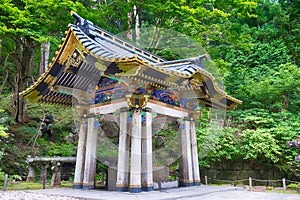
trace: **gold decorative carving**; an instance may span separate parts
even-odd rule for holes
[[[48,84],[50,86],[54,85],[55,81],[56,83],[57,77],[53,77],[52,75],[48,74],[46,78],[45,77],[44,82]]]
[[[145,107],[148,101],[149,97],[148,95],[139,95],[133,94],[131,95],[127,95],[127,100],[129,107],[136,109],[141,109]]]
[[[139,73],[143,72],[145,70],[145,66],[141,65],[138,63],[134,61],[135,62],[123,62],[117,63],[117,65],[119,68],[119,69],[123,71],[123,72],[115,74],[117,76],[135,76]]]
[[[191,86],[195,89],[199,89],[202,85],[203,87],[203,82],[205,81],[204,77],[197,73],[197,75],[196,73],[190,81]]]
[[[64,48],[63,51],[61,48],[62,53],[59,59],[58,60],[59,64],[63,65],[67,60],[69,56],[69,55],[73,53],[76,47],[79,43],[74,33],[71,33],[68,39],[69,40],[65,40],[66,44],[64,46],[63,44]]]
[[[81,54],[77,55],[79,54],[75,52],[73,52],[73,54],[69,56],[67,62],[66,61],[66,66],[65,71],[70,73],[72,72],[71,68],[72,70],[72,67],[78,68],[83,61],[84,59]]]
[[[218,93],[214,95],[213,98],[214,99],[217,101],[219,101],[223,98],[225,98],[225,95]]]
[[[181,78],[179,76],[171,75],[169,75],[165,80],[165,82],[170,83],[175,83]]]
[[[98,70],[103,71],[104,71],[108,68],[107,67],[103,61],[98,60],[95,64],[95,66]]]
[[[38,96],[40,92],[35,89],[33,90],[25,96],[29,101],[33,103],[34,102],[38,102],[38,101],[41,97],[42,96]]]

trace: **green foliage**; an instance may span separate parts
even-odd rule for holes
[[[243,156],[243,159],[251,159],[264,160],[266,159],[270,161],[268,162],[274,163],[278,162],[279,158],[280,155],[281,157],[281,153],[279,152],[280,148],[276,140],[269,130],[265,129],[261,129],[251,130],[247,129],[240,135],[241,145],[240,149]]]
[[[0,166],[0,181],[1,183],[4,179],[5,174],[2,170]],[[0,161],[2,158],[4,153],[1,151],[0,152]]]
[[[6,137],[8,137],[8,133],[6,132],[7,128],[6,128],[1,125],[0,126],[0,137],[8,138]]]
[[[39,140],[38,138],[38,143],[40,150],[41,155],[48,156],[74,156],[76,152],[75,151],[75,145],[73,144],[67,143],[63,143],[59,142],[59,143],[50,142],[44,139],[45,138],[40,138]]]
[[[43,106],[46,112],[53,113],[55,121],[54,124],[55,142],[46,141],[46,136],[38,136],[43,138],[37,139],[36,148],[32,148],[31,144],[34,140],[36,136],[39,123],[43,117],[43,108],[37,104],[31,104],[27,107],[29,108],[27,119],[28,122],[22,125],[16,124],[6,111],[0,112],[0,119],[7,128],[6,132],[11,134],[6,138],[4,138],[5,142],[0,142],[0,149],[2,160],[0,158],[0,165],[2,169],[12,177],[13,174],[24,176],[27,172],[25,159],[29,155],[36,156],[34,155],[43,156],[75,156],[75,145],[73,144],[66,143],[65,138],[70,131],[73,124],[71,109],[63,109],[63,112],[52,105]],[[9,109],[10,102],[2,99],[1,102],[4,109]],[[18,179],[17,175],[14,179]]]
[[[73,119],[74,115],[72,108],[59,108],[55,105],[49,105],[45,104],[41,105],[35,103],[33,104],[29,104],[28,106],[28,110],[27,115],[30,119],[34,119],[35,120],[28,121],[28,125],[35,126],[36,132],[39,125],[39,122],[41,122],[44,116],[44,114],[51,114],[54,118],[54,122],[51,128],[56,142],[65,142],[65,137],[71,132],[74,127],[74,123]],[[43,137],[47,137],[49,136],[43,135]],[[32,126],[32,132],[34,128]],[[29,128],[28,126],[26,129]]]
[[[13,190],[33,190],[42,189],[43,185],[41,184],[43,183],[33,182],[17,181],[12,184],[8,184],[7,189],[8,191]],[[69,184],[67,184],[64,182],[62,182],[62,186],[65,187],[65,186],[69,187]],[[46,189],[50,189],[50,185],[46,184]],[[3,182],[0,182],[0,184],[3,184]]]
[[[2,25],[0,29],[0,33],[7,33],[15,35],[17,34],[29,36],[32,39],[40,42],[49,40],[48,35],[52,35],[61,34],[62,29],[67,25],[66,23],[72,19],[70,15],[66,15],[66,11],[68,14],[72,9],[76,10],[82,8],[82,5],[68,0],[59,1],[51,0],[52,1],[46,0],[39,1],[27,0],[21,1],[22,3],[18,5],[17,2],[9,0],[1,0],[0,8],[1,14],[0,22]],[[59,10],[61,12],[56,12]],[[55,15],[52,13],[56,13]]]
[[[11,117],[7,110],[1,109],[0,110],[0,122],[1,126],[6,127],[6,128],[10,125],[14,125],[15,123],[14,119]],[[0,102],[2,105],[6,105],[10,102],[5,101],[1,99]]]
[[[238,161],[254,161],[278,168],[288,173],[295,173],[294,169],[298,166],[294,159],[297,151],[286,146],[286,142],[295,138],[300,126],[300,107],[299,28],[299,1],[272,1],[254,0],[244,1],[240,0],[230,1],[166,1],[162,2],[149,0],[124,2],[123,0],[107,1],[64,0],[60,1],[52,0],[0,0],[0,32],[1,42],[0,69],[1,79],[9,69],[9,83],[15,83],[16,77],[23,81],[32,75],[37,80],[40,53],[39,46],[41,42],[50,41],[52,54],[60,43],[68,23],[74,21],[68,13],[73,10],[103,28],[114,33],[126,31],[134,27],[133,5],[137,8],[141,27],[157,27],[169,29],[185,34],[193,39],[183,44],[173,39],[164,42],[173,45],[172,48],[163,48],[155,44],[150,45],[151,37],[144,41],[143,47],[169,59],[177,59],[184,55],[199,54],[205,53],[202,48],[192,49],[189,45],[195,41],[205,48],[214,60],[214,64],[206,63],[207,70],[214,73],[213,69],[218,69],[224,77],[215,77],[220,81],[225,80],[226,89],[229,94],[244,101],[237,111],[227,113],[226,123],[223,129],[209,117],[209,112],[205,111],[197,126],[199,153],[201,166],[208,166],[212,162],[219,162],[223,160]],[[25,124],[16,124],[11,114],[13,110],[11,95],[14,90],[23,90],[27,82],[21,82],[16,89],[6,85],[1,96],[0,103],[5,110],[0,110],[0,161],[2,170],[10,174],[24,174],[26,170],[25,159],[27,155],[69,156],[74,155],[75,144],[65,144],[65,138],[73,127],[73,111],[67,108],[59,109],[52,105],[44,105],[44,109],[39,104],[29,104]],[[31,149],[27,144],[37,133],[38,126],[44,115],[43,109],[54,116],[55,121],[52,129],[56,140],[50,143],[44,135],[37,140],[37,148]],[[176,143],[172,142],[177,133],[172,130],[159,132],[156,139],[157,147],[165,147],[171,152],[157,151],[159,164],[169,162],[173,159],[169,156],[176,151]],[[101,155],[117,156],[117,146],[113,140],[100,143]],[[158,30],[140,32],[147,38],[149,34]],[[32,55],[25,63],[22,59],[27,53]],[[25,65],[23,69],[15,68],[17,63]],[[0,170],[0,179],[5,174]],[[6,69],[3,63],[6,57]],[[131,13],[132,19],[127,18]]]
[[[278,3],[273,1],[266,1],[260,0],[259,6],[257,7],[256,12],[258,17],[250,23],[255,31],[253,35],[256,39],[261,41],[268,42],[279,39],[283,41],[289,53],[293,58],[293,64],[299,65],[300,50],[299,45],[299,27],[300,29],[299,20],[299,1],[279,1]]]
[[[114,138],[105,138],[102,142],[101,141],[97,147],[98,148],[97,152],[97,156],[100,157],[104,157],[108,156],[109,157],[118,156],[118,144],[114,142]]]
[[[235,130],[231,128],[223,128],[220,134],[215,147],[211,153],[217,153],[213,159],[216,161],[223,159],[231,160],[237,159],[241,156],[241,152],[239,152],[239,139],[234,136],[234,132]]]
[[[168,129],[166,130],[162,129],[157,132],[154,138],[155,150],[155,165],[160,166],[169,166],[178,159],[178,153],[177,155],[178,147],[178,142],[177,138],[178,132],[174,128],[174,124],[168,124]]]
[[[292,183],[290,184],[288,184],[287,187],[286,185],[287,189],[293,190],[297,190],[298,188],[298,184]]]
[[[210,162],[220,162],[225,160],[232,161],[248,161],[255,160],[256,163],[260,163],[270,167],[275,167],[287,173],[292,173],[295,175],[300,175],[299,172],[295,171],[299,165],[294,159],[297,154],[297,150],[289,148],[286,144],[287,142],[297,137],[297,131],[300,126],[300,116],[291,112],[285,111],[277,113],[271,112],[267,110],[255,108],[256,109],[239,110],[227,112],[226,125],[224,128],[214,132],[211,128],[214,125],[206,126],[198,126],[197,128],[199,156],[201,159],[200,166],[208,167]]]
[[[75,146],[72,144],[56,144],[52,147],[53,149],[48,151],[46,155],[49,156],[72,156],[76,153],[74,152]]]
[[[18,175],[12,175],[8,177],[8,181],[10,182],[15,181],[21,181],[22,179],[22,177]]]
[[[5,173],[3,172],[1,168],[0,169],[0,182],[3,183],[5,177]]]
[[[233,50],[228,53],[226,60],[228,60],[227,64],[231,72],[226,75],[226,84],[227,88],[231,93],[234,96],[244,101],[243,105],[240,107],[245,109],[258,107],[259,108],[267,109],[276,112],[284,110],[289,110],[293,112],[299,112],[300,105],[298,95],[299,97],[300,75],[300,68],[294,65],[289,63],[291,61],[290,57],[287,53],[286,48],[282,43],[278,43],[278,40],[267,44],[258,43],[252,48],[251,52],[244,52],[237,50]]]
[[[95,180],[103,183],[108,179],[106,179],[108,174],[106,174],[107,168],[107,167],[104,163],[100,162],[97,162],[96,169],[97,172]]]
[[[29,127],[23,126],[20,127],[16,130],[20,132],[23,134],[27,134],[32,136],[36,134],[37,132],[37,128],[35,127],[27,126]]]

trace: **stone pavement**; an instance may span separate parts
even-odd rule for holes
[[[116,192],[100,190],[76,190],[68,188],[51,189],[41,190],[31,190],[27,192],[33,193],[37,193],[49,195],[60,195],[72,197],[82,200],[145,200],[201,200],[205,199],[214,200],[279,200],[300,200],[300,195],[296,194],[283,194],[275,193],[253,192],[243,191],[242,188],[227,186],[202,186],[198,187],[192,187],[169,189],[162,190],[160,191],[156,190],[151,192],[144,192],[135,194],[126,192]]]

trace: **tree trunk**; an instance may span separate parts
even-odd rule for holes
[[[127,24],[128,22],[128,27],[127,38],[132,41],[133,38],[132,37],[133,33],[132,35],[132,12],[128,12],[130,13],[127,13],[128,20]]]
[[[50,43],[49,41],[47,42],[43,42],[41,45],[41,55],[40,66],[39,75],[41,76],[48,68],[48,64],[50,49]]]
[[[30,69],[33,56],[34,52],[34,42],[31,38],[27,37],[17,37],[15,41],[16,41],[16,46],[15,51],[16,55],[15,66],[16,72],[14,86],[13,102],[14,116],[15,121],[19,123],[24,123],[25,119],[26,107],[26,102],[24,98],[19,95],[19,93],[23,91],[26,82],[26,78],[29,70]]]
[[[1,95],[6,84],[8,77],[9,74],[7,70],[6,70],[5,74],[6,73],[1,87],[0,90],[0,95]]]
[[[135,33],[134,40],[136,41],[140,39],[140,27],[139,18],[138,11],[136,5],[134,5],[134,11],[135,27]]]

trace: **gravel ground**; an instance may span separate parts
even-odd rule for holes
[[[0,200],[79,200],[82,198],[67,197],[69,196],[63,196],[44,194],[35,193],[23,191],[5,191],[7,192],[0,191]]]
[[[39,190],[17,191],[12,191],[0,192],[0,200],[201,200],[205,199],[212,200],[300,200],[300,194],[281,194],[277,193],[255,192],[244,191],[240,188],[221,186],[202,186],[200,187],[181,188],[173,189],[169,189],[160,191],[144,192],[135,194],[126,192],[118,192],[99,190],[76,190],[68,188],[63,188]]]

